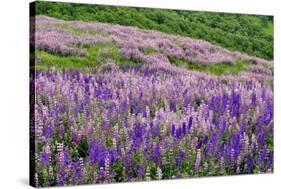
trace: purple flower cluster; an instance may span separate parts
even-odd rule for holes
[[[79,56],[88,56],[88,47],[103,43],[111,43],[118,47],[120,54],[123,58],[143,63],[132,66],[118,66],[113,59],[106,59],[107,63],[98,66],[91,72],[73,70],[59,71],[55,68],[47,71],[36,70],[35,80],[30,82],[35,85],[35,104],[34,108],[35,132],[35,182],[37,186],[57,186],[96,183],[104,183],[207,176],[273,172],[273,62],[227,50],[207,42],[150,30],[143,30],[133,27],[92,22],[64,21],[44,16],[36,16],[35,49],[57,54]],[[219,76],[188,70],[170,63],[173,58],[192,63],[205,65],[226,63],[235,65],[237,58],[248,62],[247,68],[236,75],[226,74]]]
[[[254,64],[265,65],[272,65],[272,62],[261,59],[236,52],[232,52],[221,47],[211,44],[208,42],[180,36],[171,35],[161,32],[150,30],[142,30],[135,27],[117,25],[94,22],[70,21],[64,21],[44,16],[36,16],[36,49],[43,50],[53,53],[76,55],[83,56],[87,56],[87,50],[85,47],[90,45],[94,45],[98,43],[113,43],[119,47],[121,55],[126,58],[147,63],[156,62],[162,62],[162,56],[160,60],[157,59],[158,55],[164,56],[167,60],[169,62],[168,58],[173,57],[190,63],[190,62],[204,65],[226,63],[231,64],[235,64],[236,59],[246,60]],[[147,54],[141,50],[148,47],[154,49],[155,52]],[[79,30],[80,34],[76,34],[73,30]]]
[[[216,77],[196,72],[192,72],[164,63],[161,67],[154,67],[146,66],[142,69],[133,68],[124,70],[115,67],[106,71],[102,68],[91,73],[81,73],[77,71],[37,71],[35,79],[36,96],[35,117],[36,142],[38,159],[36,171],[40,186],[81,184],[86,183],[105,183],[112,182],[194,177],[200,176],[240,174],[267,172],[273,172],[273,91],[271,87],[251,78]]]
[[[75,48],[75,45],[79,43],[79,37],[72,35],[71,33],[61,29],[50,29],[48,30],[40,31],[36,32],[36,41],[35,46],[37,50],[41,50],[46,51],[53,53],[56,53],[64,55],[72,55],[85,56],[87,55],[87,51],[85,49]]]

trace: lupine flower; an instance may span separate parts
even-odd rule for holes
[[[201,150],[199,149],[197,149],[196,157],[195,166],[195,171],[198,172],[200,168],[201,164]]]
[[[160,180],[161,180],[163,175],[162,176],[162,171],[158,166],[157,168],[157,179]]]
[[[180,178],[187,175],[191,177],[205,175],[221,175],[254,173],[258,168],[261,173],[273,172],[273,88],[269,81],[273,81],[272,72],[265,67],[272,64],[272,62],[230,51],[203,41],[132,27],[100,23],[96,22],[64,21],[42,16],[36,16],[38,28],[36,50],[57,54],[87,56],[87,47],[103,43],[110,43],[120,50],[120,57],[138,62],[136,66],[123,67],[116,64],[116,60],[105,58],[106,62],[92,71],[64,70],[60,71],[55,68],[47,70],[36,70],[33,82],[36,90],[34,112],[35,141],[37,148],[34,157],[36,167],[34,180],[37,186],[102,183],[170,178]],[[176,66],[170,62],[173,58],[202,65],[227,63],[234,64],[237,58],[246,61],[255,62],[254,66],[236,75],[226,74],[219,76],[189,70]],[[79,36],[63,27],[65,24],[83,32]],[[95,36],[88,36],[92,30],[103,32]],[[153,53],[145,53],[144,47],[154,48]],[[184,47],[174,44],[175,39],[182,43]],[[174,170],[169,169],[176,166]]]
[[[150,181],[151,180],[150,173],[150,168],[151,167],[147,166],[145,175],[145,179],[146,181]]]
[[[225,163],[223,155],[220,159],[220,170],[221,174],[224,174],[225,172]]]

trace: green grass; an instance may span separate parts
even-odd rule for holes
[[[121,66],[134,66],[139,65],[144,63],[140,61],[126,59],[121,56],[120,52],[118,47],[112,43],[104,43],[102,44],[97,44],[93,46],[81,47],[82,48],[86,48],[88,52],[88,55],[84,57],[74,56],[66,56],[57,54],[53,54],[43,51],[36,51],[35,53],[38,60],[36,65],[36,69],[42,70],[46,70],[51,67],[55,67],[59,70],[65,69],[66,70],[70,69],[87,70],[91,70],[94,68],[98,67],[107,62],[107,59],[112,59],[117,65]],[[248,62],[237,60],[235,66],[228,63],[215,64],[211,65],[203,65],[194,63],[190,63],[184,60],[173,57],[169,57],[170,62],[178,66],[186,67],[189,70],[193,70],[217,75],[221,75],[225,73],[236,74],[245,69]],[[141,49],[144,53],[148,54],[156,52],[156,50],[150,47]]]
[[[112,59],[117,65],[122,66],[133,66],[137,65],[141,63],[140,61],[131,60],[123,58],[121,55],[118,47],[112,43],[108,43],[104,44],[99,44],[92,46],[89,49],[88,47],[88,51],[89,57],[88,55],[89,60],[91,60],[95,62],[95,65],[100,66],[98,65],[106,63],[107,58],[108,59]]]
[[[98,62],[105,63],[106,61],[106,59],[110,58],[116,61],[116,60],[120,59],[120,55],[119,48],[115,45],[111,43],[108,43],[104,44],[99,44],[92,46],[89,48],[88,49],[88,55],[89,53],[88,59],[94,61],[94,62]]]
[[[146,47],[139,49],[145,54],[152,54],[156,52],[157,52],[157,50],[151,47]]]
[[[178,66],[182,66],[188,68],[186,69],[197,71],[204,72],[217,75],[221,75],[225,73],[238,74],[240,71],[245,70],[248,63],[249,62],[239,60],[238,59],[234,65],[232,65],[228,63],[224,63],[209,65],[203,65],[194,63],[190,63],[184,60],[178,59],[173,57],[169,57],[170,62]]]
[[[121,66],[134,66],[139,65],[144,63],[140,61],[126,59],[121,56],[118,46],[112,43],[98,43],[98,44],[87,46],[77,46],[77,48],[82,48],[87,49],[88,55],[84,57],[74,56],[69,56],[57,54],[53,54],[43,51],[37,51],[35,52],[37,59],[36,69],[45,70],[49,69],[51,67],[55,67],[59,70],[65,69],[66,70],[70,69],[87,70],[91,70],[96,67],[98,67],[107,62],[107,59],[112,59],[117,65]],[[225,63],[209,65],[204,65],[193,63],[186,62],[185,60],[174,58],[176,57],[168,57],[170,62],[178,66],[182,66],[190,70],[194,70],[213,74],[217,75],[221,75],[225,73],[236,74],[245,69],[247,62],[239,60],[237,60],[235,65],[230,65],[229,63]],[[151,47],[145,47],[140,50],[145,54],[152,54],[158,51]],[[73,30],[78,35],[82,33],[82,31],[77,30]],[[64,25],[63,27],[71,28],[71,26]]]
[[[85,31],[83,31],[83,30],[72,26],[68,24],[57,24],[57,27],[62,29],[67,30],[76,35],[81,35],[85,33]]]
[[[86,48],[88,52],[88,55],[84,57],[74,56],[65,56],[58,54],[53,54],[43,51],[36,51],[36,55],[39,60],[37,63],[36,68],[39,69],[44,69],[44,70],[54,66],[58,69],[60,70],[64,68],[65,69],[74,69],[83,70],[89,68],[93,68],[102,64],[106,63],[106,58],[110,58],[114,60],[118,60],[120,59],[120,55],[118,47],[111,43],[107,43],[103,44],[97,44],[93,46],[89,46]]]
[[[47,70],[51,67],[55,67],[59,70],[65,69],[66,70],[72,69],[85,70],[92,69],[106,63],[108,59],[112,59],[117,65],[124,66],[134,66],[141,63],[141,62],[126,59],[122,57],[117,46],[112,43],[104,43],[102,44],[97,44],[92,46],[82,47],[80,48],[86,48],[88,52],[88,55],[84,57],[74,56],[66,56],[58,54],[53,54],[43,51],[37,51],[35,52],[37,59],[36,65],[36,69],[43,70]]]
[[[92,62],[86,57],[70,56],[66,56],[51,54],[47,52],[43,51],[36,51],[35,53],[37,58],[39,59],[36,64],[36,69],[45,70],[49,69],[49,67],[55,67],[60,70],[64,69],[68,70],[69,69],[77,69],[81,70],[87,67],[88,67],[92,66]]]
[[[80,35],[89,34],[94,36],[97,35],[108,36],[109,34],[107,32],[93,28],[88,30],[84,30],[76,27],[69,24],[57,24],[57,27],[63,29],[67,30],[74,34],[79,36]]]

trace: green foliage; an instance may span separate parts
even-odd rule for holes
[[[37,51],[35,52],[38,59],[37,63],[36,64],[36,69],[47,70],[51,67],[56,66],[56,68],[60,70],[64,69],[68,70],[69,69],[82,69],[85,67],[92,65],[92,61],[91,63],[90,60],[85,57],[71,56],[64,56],[51,54],[47,52],[41,51]]]
[[[87,49],[88,55],[84,57],[74,56],[66,56],[58,54],[52,54],[45,51],[37,51],[35,52],[37,60],[36,65],[36,69],[47,70],[51,67],[55,67],[59,70],[66,69],[64,70],[72,69],[76,69],[86,71],[90,71],[94,68],[106,63],[107,59],[112,59],[117,65],[121,66],[134,66],[143,63],[138,61],[126,59],[122,57],[117,46],[112,43],[101,43],[96,45],[86,46],[82,46],[78,48],[83,48]]]
[[[268,149],[273,152],[274,150],[274,139],[272,135],[268,135],[266,139],[266,142],[268,146]]]
[[[110,58],[114,60],[118,60],[120,59],[119,50],[116,46],[110,43],[106,43],[108,44],[97,44],[93,46],[83,47],[81,48],[87,48],[88,52],[88,56],[84,57],[72,56],[64,56],[56,54],[51,54],[47,52],[43,51],[36,51],[36,55],[39,61],[38,61],[37,65],[36,65],[38,69],[47,69],[50,67],[55,66],[59,69],[76,69],[83,70],[84,68],[91,67],[95,67],[104,63],[105,63],[107,58]]]
[[[86,137],[82,137],[80,145],[78,148],[78,152],[80,157],[84,158],[88,155],[88,151],[89,147],[88,142]]]
[[[59,28],[63,28],[61,29],[67,30],[74,34],[74,35],[78,35],[78,36],[80,35],[87,34],[95,36],[95,35],[108,36],[108,35],[109,34],[104,31],[96,29],[93,28],[89,30],[85,30],[72,26],[68,24],[58,24],[57,27]]]
[[[141,48],[140,50],[145,54],[152,54],[156,52],[157,52],[157,50],[153,48],[148,46],[148,47]]]
[[[62,24],[57,26],[59,27],[57,28],[63,28],[61,29],[67,30],[71,32],[75,35],[81,35],[85,33],[83,30],[72,26],[68,24]]]
[[[221,75],[225,73],[237,74],[241,71],[245,69],[245,65],[248,63],[242,61],[238,61],[234,64],[236,65],[230,65],[229,63],[225,63],[209,65],[193,64],[189,64],[187,65],[188,69],[200,71],[204,71],[205,72],[214,74],[219,75]]]
[[[269,35],[273,35],[273,29],[274,31],[273,22],[269,22],[269,23],[264,24],[267,26],[264,28],[264,32],[268,34]]]
[[[86,71],[99,66],[105,63],[107,59],[111,59],[118,65],[122,67],[130,66],[134,66],[143,64],[142,62],[126,59],[121,56],[119,50],[117,46],[111,43],[104,44],[95,44],[97,45],[87,47],[88,56],[84,57],[74,56],[65,56],[57,54],[51,54],[47,52],[43,51],[36,51],[35,53],[37,58],[36,69],[47,70],[51,67],[55,66],[58,70],[66,69],[64,70],[72,69],[76,69]],[[248,62],[237,60],[234,66],[228,63],[224,63],[209,65],[204,65],[195,63],[191,63],[184,60],[173,57],[169,57],[170,62],[178,66],[182,66],[190,70],[192,70],[209,73],[217,75],[221,75],[225,73],[237,74],[241,71],[246,69]],[[144,52],[149,53],[147,54],[157,52],[152,48],[145,48]]]
[[[112,167],[112,168],[116,174],[115,174],[114,178],[117,182],[121,182],[124,181],[124,167],[121,162],[117,162],[113,164]]]
[[[248,62],[237,60],[235,64],[234,65],[227,63],[214,64],[210,65],[205,65],[194,63],[187,62],[184,60],[178,59],[174,57],[169,57],[170,62],[178,66],[183,66],[190,70],[200,71],[201,72],[205,72],[217,75],[221,75],[225,73],[238,74],[240,71],[245,70],[248,63]]]
[[[215,13],[207,12],[201,12],[177,10],[154,9],[148,8],[121,7],[113,6],[93,5],[56,2],[48,2],[36,1],[36,14],[46,15],[67,20],[74,20],[95,21],[126,25],[136,26],[140,28],[152,29],[174,34],[178,34],[190,37],[203,39],[222,46],[232,50],[236,50],[267,59],[273,59],[273,17],[269,16],[244,15],[238,14]]]
[[[114,60],[116,60],[120,59],[120,57],[119,50],[117,46],[111,43],[108,43],[104,44],[98,44],[91,47],[88,50],[89,55],[88,58],[96,63],[101,62],[101,63],[105,63],[106,61],[106,59],[110,58]]]
[[[167,165],[163,165],[162,172],[164,178],[168,178],[170,179],[176,174],[177,168],[175,164],[165,164]]]

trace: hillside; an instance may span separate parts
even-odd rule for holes
[[[184,70],[192,70],[219,75],[224,74],[238,74],[242,76],[250,75],[258,78],[259,77],[271,79],[273,74],[273,62],[244,54],[234,51],[230,51],[219,46],[213,45],[205,41],[184,37],[177,35],[172,35],[152,30],[139,29],[136,27],[117,25],[95,22],[69,21],[65,21],[43,16],[36,16],[36,48],[37,68],[47,69],[49,67],[54,65],[58,68],[84,70],[88,68],[91,70],[108,62],[113,62],[122,67],[136,65],[141,66],[145,64],[149,66],[155,65],[164,67],[168,66],[174,69],[185,68]]]
[[[152,29],[168,33],[181,35],[194,38],[205,40],[232,50],[236,50],[242,52],[271,60],[273,59],[273,16],[244,15],[240,14],[234,14],[188,11],[181,10],[153,9],[145,8],[123,7],[95,5],[77,4],[46,2],[37,1],[36,8],[36,14],[38,15],[42,14],[61,19],[69,20],[97,21],[101,22],[125,25],[134,26],[145,29]]]

